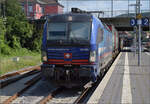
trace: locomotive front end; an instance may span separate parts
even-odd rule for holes
[[[43,76],[49,79],[59,81],[69,81],[74,82],[72,81],[78,82],[82,82],[83,78],[85,82],[86,77],[86,81],[93,80],[93,73],[94,69],[93,67],[94,63],[96,60],[96,53],[92,52],[91,51],[90,46],[90,42],[91,32],[92,22],[91,15],[85,14],[61,14],[63,15],[58,15],[50,17],[45,25],[43,37],[42,50],[42,59],[43,63],[41,67],[42,67],[42,70]]]

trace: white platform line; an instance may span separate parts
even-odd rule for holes
[[[115,61],[105,76],[99,85],[94,92],[91,97],[88,101],[87,104],[98,104],[101,97],[108,82],[116,66],[116,64],[117,64],[120,57],[122,53],[120,53]]]
[[[122,95],[121,103],[124,104],[131,104],[132,102],[131,86],[130,83],[130,75],[129,68],[128,57],[128,53],[126,53],[125,58],[124,74],[123,77],[123,82]]]

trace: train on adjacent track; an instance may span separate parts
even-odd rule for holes
[[[105,69],[106,65],[110,63],[114,57],[118,54],[120,48],[121,50],[122,46],[122,42],[118,41],[120,40],[118,34],[117,30],[115,29],[113,25],[109,25],[109,26],[101,22],[101,20],[91,14],[85,13],[68,13],[66,14],[59,14],[51,16],[48,17],[44,25],[44,27],[42,45],[41,51],[42,55],[42,60],[43,64],[41,65],[42,73],[43,77],[50,80],[55,80],[53,81],[59,82],[60,85],[65,85],[69,86],[69,84],[74,85],[81,85],[85,83],[83,82],[90,82],[88,81],[96,82],[98,77],[103,75],[106,70]]]

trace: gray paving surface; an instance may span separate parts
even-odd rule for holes
[[[150,55],[145,53],[142,53],[142,59],[140,68],[137,64],[138,63],[137,54],[135,57],[133,53],[129,52],[128,51],[129,73],[129,77],[130,83],[128,83],[131,87],[131,94],[132,100],[131,102],[135,104],[150,104]],[[119,60],[116,66],[114,71],[113,72],[109,81],[106,86],[102,95],[99,101],[100,104],[118,104],[122,103],[122,98],[123,82],[123,78],[125,67],[124,69],[125,63],[125,52],[123,52],[122,55]],[[127,74],[126,72],[125,74]]]
[[[93,94],[90,98],[87,103],[89,104],[93,103],[94,104],[131,104],[129,103],[136,104],[150,104],[150,53],[143,52],[142,55],[141,66],[138,66],[138,54],[135,55],[133,52],[121,52],[109,70],[97,88]]]

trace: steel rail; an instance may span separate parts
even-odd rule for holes
[[[24,83],[24,85],[30,85],[37,77],[38,79],[38,75],[36,76]],[[40,72],[39,70],[38,72]]]
[[[34,66],[30,68],[26,68],[22,70],[21,70],[11,73],[0,76],[0,80],[14,76],[19,75],[25,72],[35,70],[40,70],[40,66],[38,65],[39,66]]]
[[[8,79],[0,82],[0,89],[1,89],[9,85],[10,84],[22,79],[23,78],[33,75],[40,72],[40,70],[33,70],[31,71],[21,75],[14,78]]]
[[[86,97],[88,93],[91,88],[92,87],[89,87],[85,89],[84,90],[81,95],[77,98],[73,104],[76,104],[83,103],[84,98]]]
[[[2,103],[5,104],[9,104],[14,100],[16,99],[21,95],[28,89],[32,86],[38,81],[41,79],[41,74],[40,74],[36,76],[35,75],[34,79],[35,80],[31,79],[33,81],[29,83],[31,84],[29,84],[22,89],[18,92],[14,94],[14,95],[10,97]]]
[[[57,88],[54,90],[47,96],[40,101],[39,104],[45,104],[59,93],[63,90],[63,87],[58,87],[60,88]]]

